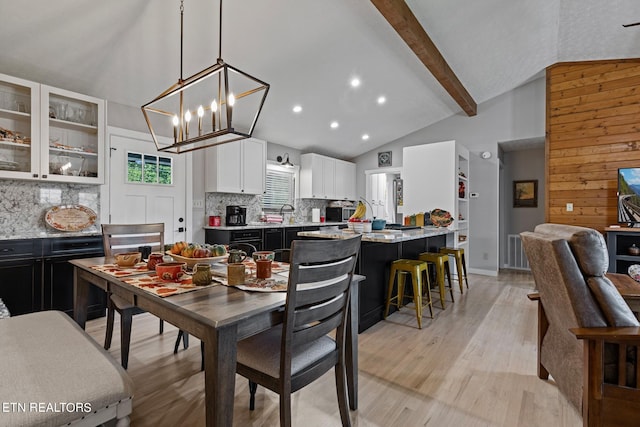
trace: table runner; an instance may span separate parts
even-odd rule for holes
[[[236,285],[229,285],[227,279],[227,265],[221,263],[212,266],[212,274],[218,282],[226,286],[235,287],[241,290],[263,292],[283,292],[287,290],[289,264],[285,264],[286,269],[284,274],[273,273],[269,279],[258,279],[256,276],[255,266],[252,270],[248,265],[247,267],[245,279],[245,283]]]
[[[93,265],[89,267],[91,268],[100,271],[115,277],[125,277],[140,274],[147,273],[151,270],[148,270],[146,262],[141,262],[132,267],[120,267],[116,264],[109,264]]]
[[[162,280],[154,273],[147,273],[149,274],[139,275],[122,279],[124,282],[158,296],[163,297],[184,293],[199,289],[203,289],[220,283],[218,282],[213,282],[209,285],[201,286],[197,286],[192,283],[192,279],[190,275],[185,279],[178,282],[167,282]]]

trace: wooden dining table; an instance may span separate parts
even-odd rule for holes
[[[74,268],[74,319],[81,327],[85,327],[90,286],[96,286],[105,291],[119,296],[142,309],[197,337],[204,343],[205,355],[205,401],[207,426],[231,426],[233,421],[236,368],[236,342],[281,323],[286,296],[286,292],[249,292],[222,285],[209,286],[189,292],[164,297],[160,297],[126,282],[122,279],[91,267],[105,264],[107,260],[103,257],[70,260]],[[358,372],[358,287],[365,276],[354,276],[350,297],[350,306],[346,339],[346,364],[349,405],[352,410],[357,409]]]

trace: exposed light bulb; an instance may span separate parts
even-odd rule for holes
[[[210,106],[210,107],[213,112],[216,112],[217,110],[217,103],[214,98]]]
[[[204,114],[204,109],[202,105],[200,105],[197,110],[198,120],[198,135],[201,136],[202,134],[202,121]]]
[[[330,123],[330,127],[333,129],[339,128],[338,127],[339,125],[337,121],[334,121]]]
[[[173,125],[173,129],[174,143],[177,142],[178,137],[178,133],[179,119],[177,115],[174,115],[172,121]]]
[[[228,97],[228,102],[230,106],[233,106],[235,103],[235,95],[234,97],[233,93],[230,93]]]
[[[365,141],[369,139],[369,135],[367,134],[363,134],[361,138],[363,139],[361,140],[365,140]]]
[[[188,109],[184,115],[185,122],[184,126],[185,138],[187,141],[189,138],[189,125],[191,118],[191,114],[189,110]]]
[[[361,82],[358,78],[353,78],[350,82],[351,86],[355,88],[356,87],[360,86]]]
[[[386,97],[384,96],[379,96],[377,100],[377,103],[381,105],[385,103],[386,101]]]
[[[296,113],[300,113],[302,111],[302,107],[299,105],[295,105],[293,108],[293,112]]]

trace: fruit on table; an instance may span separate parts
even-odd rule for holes
[[[227,251],[225,246],[221,244],[209,244],[189,243],[182,241],[174,243],[171,247],[170,252],[173,254],[189,258],[207,258],[215,256],[222,256],[226,255]]]
[[[171,253],[173,254],[177,254],[177,255],[181,254],[182,250],[188,246],[188,243],[183,241],[179,241],[174,243],[171,249]]]
[[[354,219],[361,219],[365,217],[366,215],[366,205],[361,201],[359,201],[356,210],[353,215],[349,218],[349,220]]]

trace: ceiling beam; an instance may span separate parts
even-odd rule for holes
[[[475,116],[477,112],[477,104],[459,80],[408,6],[404,0],[370,0],[432,74],[465,112],[469,116]]]

